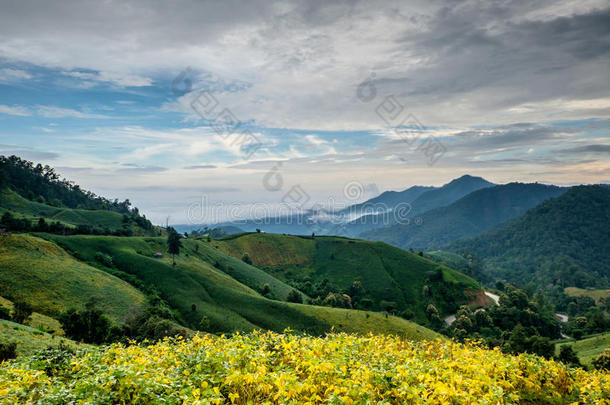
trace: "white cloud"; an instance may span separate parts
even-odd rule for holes
[[[18,80],[25,80],[33,78],[31,74],[23,70],[9,68],[0,69],[0,82],[10,82]]]
[[[107,116],[93,113],[89,113],[73,109],[53,106],[38,105],[38,114],[44,117],[49,118],[72,118],[93,119],[97,119],[110,118]]]
[[[0,114],[5,114],[19,116],[28,116],[32,115],[30,110],[28,108],[21,106],[16,106],[0,105]]]

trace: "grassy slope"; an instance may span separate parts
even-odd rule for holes
[[[326,278],[339,288],[346,289],[356,280],[360,280],[378,308],[379,302],[383,300],[396,302],[400,309],[411,308],[416,314],[416,319],[425,318],[421,295],[423,287],[430,272],[440,266],[429,260],[383,243],[324,236],[313,238],[261,233],[248,233],[228,237],[211,243],[224,252],[239,258],[246,252],[255,265],[264,268],[277,277],[284,280],[310,278],[317,282]],[[479,289],[477,282],[447,267],[442,267],[445,281],[460,283],[464,289]]]
[[[574,342],[558,343],[556,346],[556,354],[558,354],[560,346],[565,345],[571,345],[576,352],[581,362],[586,365],[590,365],[592,360],[606,349],[610,348],[610,332],[607,333],[584,339]]]
[[[88,210],[64,208],[59,208],[25,199],[16,193],[8,189],[3,189],[0,193],[0,209],[13,211],[28,217],[43,217],[49,220],[62,222],[67,224],[78,225],[87,225],[114,228],[119,228],[122,224],[122,215],[116,212],[103,210]]]
[[[187,326],[197,328],[203,315],[208,317],[214,330],[230,332],[236,330],[269,329],[279,331],[289,328],[319,334],[330,330],[332,326],[347,332],[363,332],[394,333],[415,338],[420,337],[432,338],[438,335],[414,324],[394,317],[386,318],[380,314],[348,315],[354,317],[354,322],[346,322],[346,311],[288,303],[266,299],[254,290],[268,282],[275,296],[284,297],[291,288],[262,271],[239,260],[224,254],[211,243],[193,240],[183,240],[184,249],[176,259],[177,265],[173,267],[169,255],[157,260],[151,256],[156,252],[165,252],[165,242],[164,238],[130,237],[70,236],[44,235],[49,239],[53,240],[80,259],[96,266],[94,256],[98,251],[112,256],[115,269],[134,275],[146,285],[154,286],[171,306],[177,310]],[[369,321],[361,323],[363,317]]]
[[[141,306],[145,301],[143,294],[125,282],[106,273],[78,261],[69,255],[55,244],[31,235],[16,234],[0,237],[0,284],[3,288],[3,295],[18,296],[32,305],[37,312],[54,315],[71,307],[81,307],[92,296],[101,297],[100,307],[115,319],[123,319],[133,307]]]
[[[574,287],[568,287],[564,290],[567,296],[573,297],[582,296],[587,296],[593,299],[599,305],[602,299],[610,299],[610,289],[605,289],[587,290]]]
[[[29,356],[38,351],[50,347],[57,347],[61,342],[68,346],[73,348],[82,347],[86,347],[89,345],[84,345],[65,338],[42,332],[32,327],[15,323],[10,321],[0,320],[0,342],[6,343],[13,342],[17,344],[17,357],[24,357]]]
[[[30,319],[27,323],[27,326],[48,332],[59,336],[63,336],[64,332],[59,321],[53,318],[43,314],[37,312],[33,312],[30,317]],[[0,307],[3,307],[12,310],[13,306],[13,302],[3,297],[0,297]]]

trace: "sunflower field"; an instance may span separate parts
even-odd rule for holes
[[[61,362],[43,361],[36,357],[6,362],[0,366],[0,404],[27,403],[56,404],[70,403],[115,404],[382,404],[610,404],[610,374],[569,368],[562,364],[531,355],[507,355],[498,350],[490,350],[473,343],[464,344],[442,340],[414,342],[393,336],[330,334],[324,337],[302,336],[290,333],[255,332],[247,335],[220,336],[198,335],[190,339],[173,338],[151,344],[114,345],[98,348],[88,348],[64,358]]]

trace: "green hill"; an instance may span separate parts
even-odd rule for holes
[[[591,365],[592,360],[607,349],[610,348],[610,332],[598,335],[573,342],[564,342],[556,344],[556,354],[559,354],[560,347],[564,345],[572,346],[582,364],[587,365]]]
[[[249,331],[255,329],[266,329],[281,331],[287,328],[318,334],[329,332],[333,326],[335,330],[357,333],[373,332],[398,334],[415,339],[438,337],[434,332],[403,319],[378,313],[312,306],[285,302],[264,297],[258,292],[264,285],[268,285],[272,296],[284,300],[292,288],[267,273],[240,260],[223,253],[211,243],[193,239],[183,240],[183,249],[176,259],[177,266],[172,266],[172,259],[165,254],[166,247],[165,238],[139,237],[82,236],[64,236],[43,234],[39,235],[56,243],[80,261],[124,278],[146,290],[152,288],[174,309],[179,321],[186,326],[199,329],[204,315],[209,322],[208,330],[215,332]],[[100,254],[111,258],[110,266],[99,261]],[[164,258],[154,258],[156,252],[163,252]]]
[[[367,302],[373,310],[382,310],[391,307],[398,312],[410,311],[418,322],[426,322],[425,310],[428,304],[434,304],[442,314],[454,312],[459,305],[469,302],[475,292],[480,289],[478,283],[467,276],[419,256],[383,243],[370,242],[339,237],[308,237],[258,233],[248,233],[227,237],[211,243],[222,251],[239,259],[247,255],[253,264],[279,279],[296,287],[313,298],[319,295],[322,300],[330,292],[349,294],[355,307],[364,307]],[[359,281],[363,291],[354,291],[354,281]]]
[[[2,285],[2,295],[7,298],[17,297],[31,304],[37,312],[53,316],[71,307],[80,308],[92,297],[100,297],[100,307],[115,320],[122,320],[129,312],[145,303],[145,296],[131,285],[103,271],[76,260],[55,244],[34,236],[22,234],[0,235],[0,285]]]
[[[530,282],[538,286],[553,284],[565,286],[609,288],[610,282],[610,189],[600,186],[578,186],[571,188],[561,196],[549,200],[530,210],[522,216],[475,238],[456,242],[449,247],[450,250],[464,254],[472,253],[484,259],[484,272],[493,280],[504,279],[517,285],[523,285]]]
[[[566,190],[559,187],[537,184],[510,183],[505,185],[484,188],[471,193],[448,206],[434,209],[421,214],[421,221],[412,221],[407,224],[397,224],[389,227],[372,230],[361,235],[365,240],[379,240],[402,248],[425,249],[437,248],[448,244],[461,238],[475,236],[505,221],[519,216],[547,199],[561,195]]]

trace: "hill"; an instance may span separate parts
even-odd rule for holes
[[[421,214],[421,221],[395,225],[366,232],[360,235],[363,239],[383,241],[402,248],[425,249],[434,249],[448,244],[461,238],[475,236],[505,221],[517,217],[546,200],[560,195],[567,190],[556,186],[537,184],[510,183],[509,184],[483,188],[473,192],[447,206],[434,209]]]
[[[256,329],[267,329],[279,331],[289,328],[315,334],[320,334],[330,331],[333,326],[336,330],[357,333],[377,332],[398,334],[415,339],[438,337],[434,332],[400,318],[376,313],[335,308],[329,308],[284,302],[292,287],[259,269],[223,253],[212,244],[201,240],[187,239],[182,241],[183,248],[174,268],[170,257],[154,258],[155,253],[166,251],[165,238],[93,236],[87,235],[66,236],[41,234],[44,238],[57,244],[70,253],[81,262],[127,280],[144,291],[154,290],[173,309],[177,320],[183,325],[195,329],[203,328],[208,331],[218,332],[250,331]],[[264,286],[268,287],[270,296],[277,299],[266,298],[260,292]],[[206,326],[201,325],[205,316]]]
[[[609,288],[610,284],[610,225],[610,189],[599,186],[579,186],[571,188],[561,196],[549,200],[530,210],[522,216],[472,239],[455,242],[448,249],[464,254],[475,254],[483,259],[485,273],[491,278],[497,280],[504,279],[517,285],[531,283],[538,286],[546,286],[550,284],[565,286]]]
[[[126,282],[98,269],[76,260],[55,244],[35,236],[20,234],[0,235],[0,284],[3,288],[2,295],[6,298],[18,297],[32,305],[35,311],[48,315],[54,316],[71,307],[80,308],[92,297],[100,297],[100,307],[115,320],[122,320],[129,312],[145,304],[145,295]]]
[[[426,311],[428,304],[434,304],[442,314],[454,312],[460,305],[469,302],[480,289],[478,283],[467,276],[412,253],[381,243],[376,243],[339,237],[322,236],[310,237],[257,233],[248,233],[226,237],[212,243],[222,251],[234,257],[248,260],[275,277],[299,289],[313,298],[325,299],[331,293],[341,302],[341,294],[347,294],[352,306],[408,313],[421,324],[427,322]]]
[[[567,345],[572,347],[576,353],[581,363],[585,365],[590,366],[593,359],[610,347],[610,332],[598,335],[573,342],[561,342],[556,344],[556,354],[558,354],[561,346]]]
[[[16,231],[29,231],[33,230],[57,232],[111,234],[131,235],[160,234],[160,230],[155,228],[128,200],[121,202],[117,200],[112,201],[84,190],[74,183],[60,177],[53,168],[23,160],[15,156],[0,156],[0,212],[3,216],[0,227]]]

